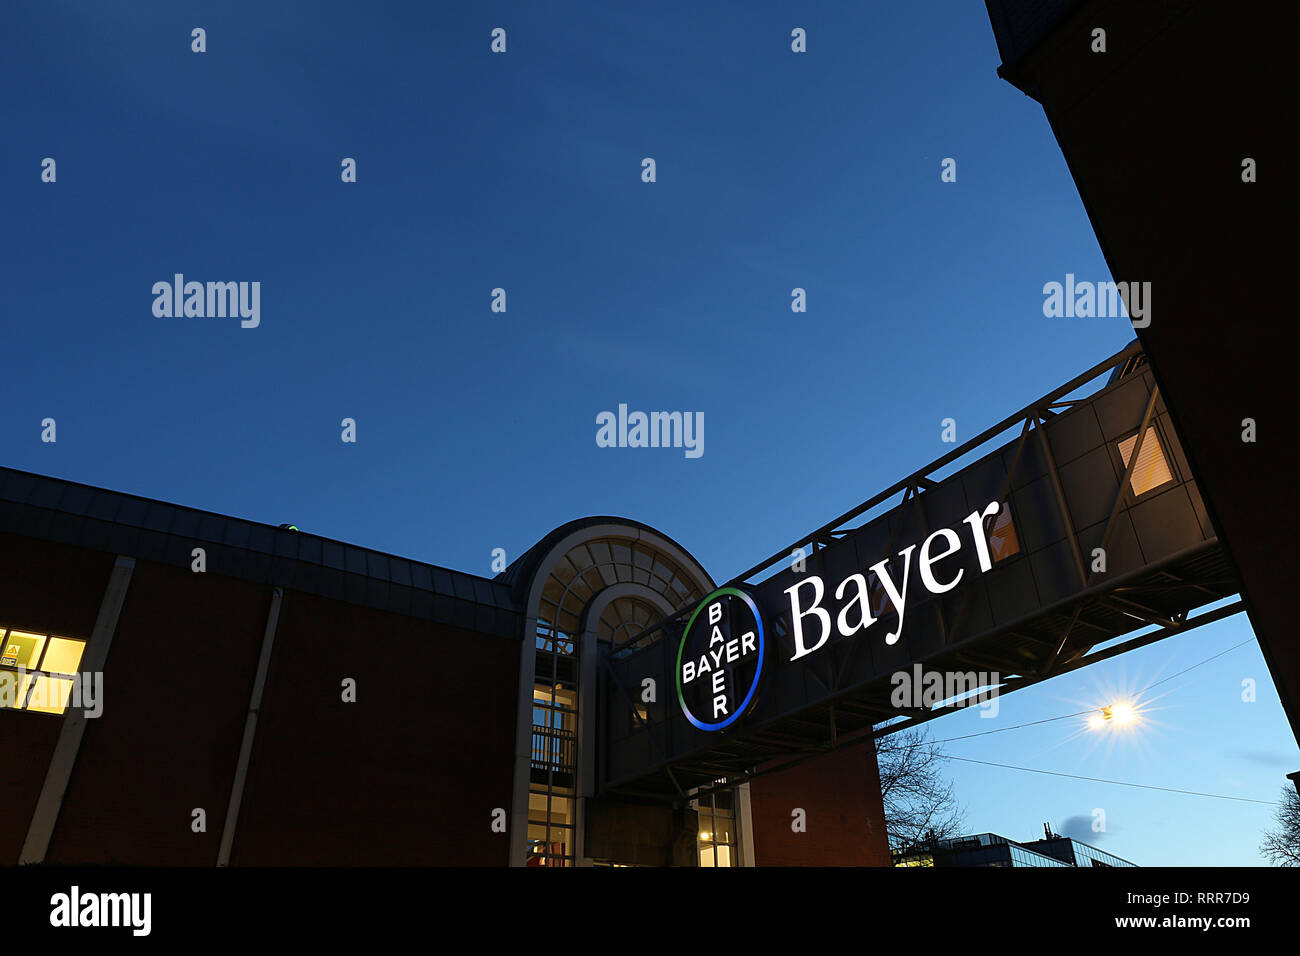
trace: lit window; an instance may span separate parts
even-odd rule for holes
[[[0,627],[0,708],[21,709],[39,712],[61,714],[66,710],[73,688],[73,677],[77,672],[85,647],[84,641],[8,629]]]
[[[996,515],[985,519],[991,557],[994,562],[1002,560],[1020,552],[1017,534],[1011,517],[1009,505],[1003,501]]]
[[[46,713],[64,713],[72,690],[72,679],[52,677],[44,674],[37,674],[33,683],[32,690],[26,701],[26,709]]]
[[[57,637],[52,637],[41,665],[41,670],[62,674],[76,674],[79,663],[85,646],[84,642],[71,640]]]
[[[18,669],[35,670],[45,643],[46,636],[13,630],[6,633],[3,641],[4,649],[0,656],[0,666]]]
[[[734,865],[734,852],[737,840],[732,795],[730,791],[716,791],[694,802],[699,815],[699,828],[697,844],[701,867],[730,867]]]
[[[1174,480],[1164,453],[1155,427],[1148,427],[1130,478],[1131,489],[1136,497]],[[1138,436],[1135,434],[1119,443],[1119,450],[1123,464],[1127,469]]]

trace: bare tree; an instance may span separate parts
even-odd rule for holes
[[[875,742],[888,839],[891,849],[895,850],[934,840],[961,836],[964,825],[964,810],[956,800],[952,784],[942,774],[943,752],[924,729],[912,728],[877,738]]]
[[[1284,786],[1282,802],[1277,811],[1276,818],[1278,829],[1266,831],[1259,851],[1269,859],[1272,864],[1285,867],[1300,866],[1300,795],[1293,786]]]

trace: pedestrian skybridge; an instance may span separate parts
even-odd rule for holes
[[[599,664],[596,774],[600,793],[678,802],[692,791],[728,787],[862,738],[900,730],[970,703],[897,702],[898,672],[994,674],[1001,695],[1216,620],[1241,610],[1236,577],[1221,547],[1137,342],[726,584],[758,614],[739,626],[745,637],[762,628],[761,666],[738,664],[739,629],[728,656],[723,633],[704,630],[724,612],[697,602],[606,652]]]

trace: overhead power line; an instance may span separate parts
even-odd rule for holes
[[[1045,723],[1077,717],[1096,712],[1097,708],[1091,708],[1084,711],[1020,724],[933,741],[935,745],[1014,730]],[[1139,696],[1154,687],[1169,681],[1254,641],[1252,637],[1169,676],[1150,684],[1136,692],[1135,696]]]
[[[942,755],[941,759],[952,760],[1026,772],[1062,777],[1149,790],[1168,792],[1271,806],[1277,806],[1275,802],[1246,798],[1214,794],[1104,779],[1073,774],[1029,768],[973,759]]]

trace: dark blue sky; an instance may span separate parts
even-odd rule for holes
[[[512,559],[561,522],[592,513],[636,517],[680,540],[721,582],[945,452],[939,421],[952,416],[964,440],[1122,347],[1133,335],[1124,319],[1045,319],[1044,282],[1110,276],[1042,109],[994,74],[999,60],[983,4],[693,3],[299,4],[296,12],[257,2],[106,4],[8,3],[0,36],[3,382],[0,430],[5,465],[278,524],[485,575],[496,547]],[[1273,801],[1295,750],[1260,654],[1252,643],[1161,687],[1160,724],[1120,747],[1068,735],[1063,722],[949,745],[954,756]],[[952,763],[970,829],[1024,838],[1105,807],[1111,830],[1089,841],[1142,864],[1253,863],[1270,807],[1127,789]],[[963,713],[931,724],[939,738],[1080,710],[1111,685],[1136,689],[1251,637],[1241,616],[1005,699],[998,722]],[[237,319],[154,317],[152,285],[179,272],[194,280],[261,282],[261,326],[242,330]],[[596,447],[596,415],[619,407],[704,412],[704,453]],[[358,183],[340,182],[342,157],[357,159]],[[191,53],[191,28],[207,29],[207,53]],[[342,418],[357,420],[357,444],[339,441]],[[1258,703],[1239,701],[1245,677],[1259,681]],[[792,28],[807,30],[808,53],[790,52]],[[807,289],[807,313],[790,312],[792,288]],[[507,29],[507,53],[490,52],[490,31]],[[957,183],[940,183],[943,158],[957,159]],[[57,420],[57,444],[39,440],[44,417]],[[42,158],[57,160],[57,183],[41,183]],[[641,182],[642,158],[657,160],[657,183]],[[494,287],[507,290],[507,313],[489,310]]]

